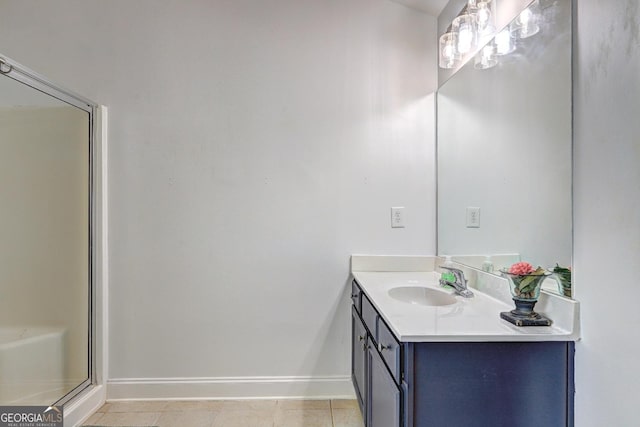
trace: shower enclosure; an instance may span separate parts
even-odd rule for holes
[[[94,118],[97,106],[89,101],[53,85],[40,76],[8,59],[0,57],[0,405],[39,405],[64,404],[94,382],[93,332],[93,290],[95,271],[94,224],[95,210],[93,193],[94,155]]]

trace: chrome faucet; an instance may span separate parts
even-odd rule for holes
[[[439,282],[441,286],[449,286],[453,287],[456,293],[466,298],[470,298],[474,296],[473,292],[467,288],[467,280],[464,275],[463,271],[459,269],[445,266],[441,266],[442,269],[446,269],[452,272],[455,278],[455,282],[451,282],[441,278]]]

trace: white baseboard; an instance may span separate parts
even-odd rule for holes
[[[84,391],[81,395],[70,403],[64,406],[64,426],[76,426],[80,425],[93,413],[104,404],[106,397],[106,388],[100,384],[96,386],[92,386],[89,390]]]
[[[350,376],[328,376],[326,377],[230,377],[208,378],[124,378],[107,380],[107,400],[143,400],[166,399],[173,400],[184,399],[287,399],[300,398],[313,399],[330,398],[351,399],[355,398]]]

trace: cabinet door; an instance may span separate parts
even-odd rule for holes
[[[378,323],[377,328],[378,334],[378,338],[377,342],[378,350],[395,380],[397,384],[401,384],[401,348],[400,344],[390,330],[381,317],[378,317]]]
[[[367,400],[366,371],[367,355],[366,357],[367,333],[365,328],[354,306],[352,308],[352,379],[356,393],[361,408],[362,410]]]
[[[386,367],[380,355],[370,344],[368,350],[369,371],[370,373],[368,412],[368,427],[399,427],[401,424],[401,393],[393,378]]]

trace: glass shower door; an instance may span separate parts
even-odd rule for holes
[[[43,87],[36,88],[10,77],[6,67],[0,77],[0,405],[49,405],[58,401],[73,390],[90,383],[91,231],[91,108],[84,109],[43,92]]]

